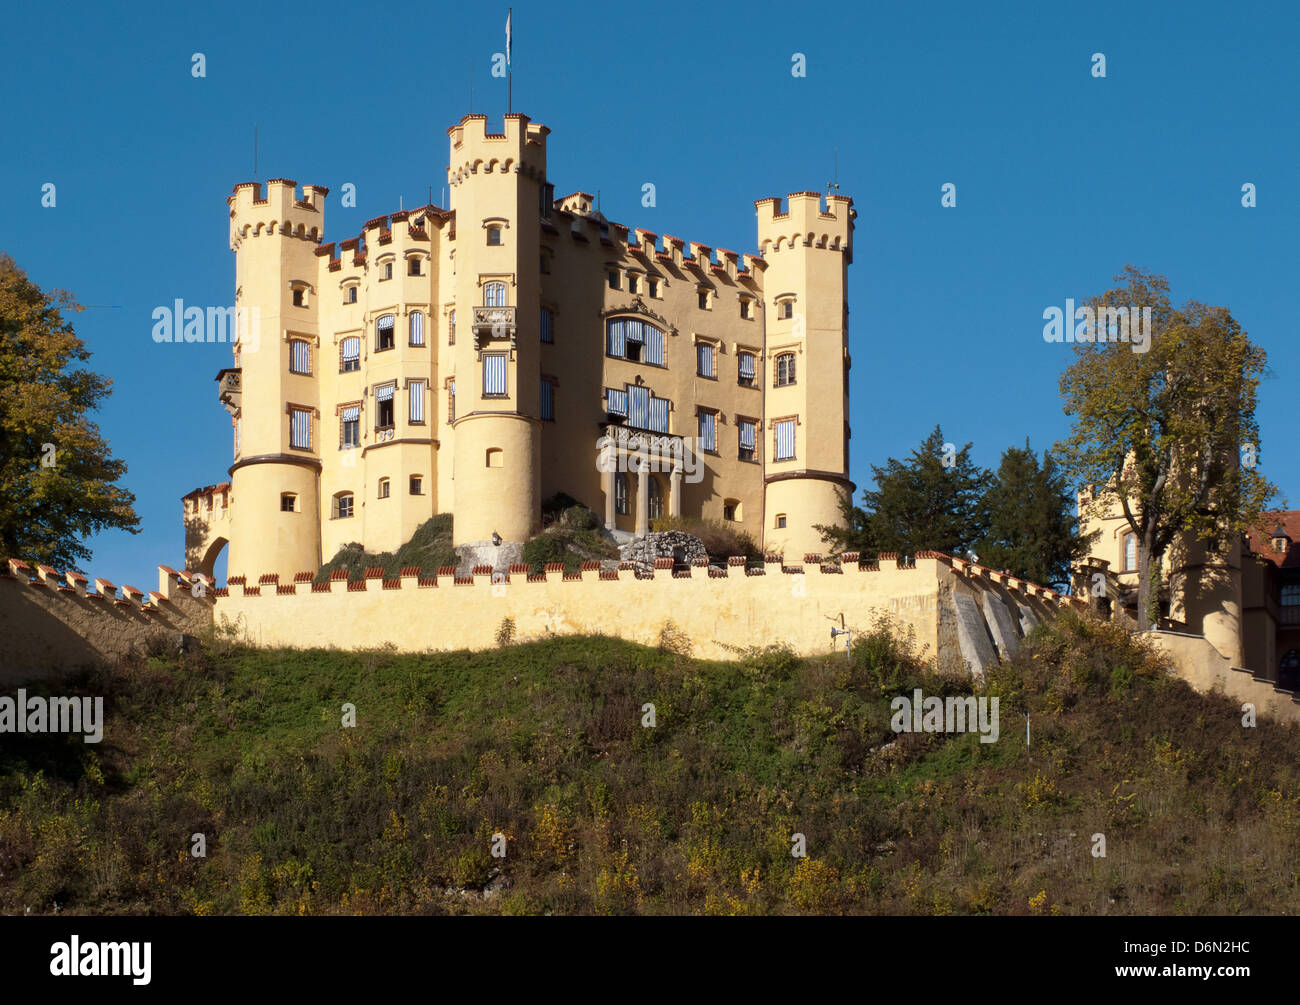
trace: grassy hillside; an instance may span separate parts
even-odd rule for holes
[[[667,631],[662,650],[603,638],[565,638],[474,654],[250,650],[218,639],[176,661],[147,656],[78,682],[110,706],[104,742],[11,735],[0,738],[0,912],[331,913],[343,912],[768,913],[1172,913],[1291,912],[1300,907],[1300,737],[1266,722],[1247,730],[1231,702],[1195,695],[1124,633],[1067,616],[992,678],[987,692],[1001,696],[1001,739],[981,745],[976,735],[894,735],[887,698],[920,685],[927,694],[960,692],[967,684],[932,678],[909,648],[883,631],[860,640],[852,658],[799,659],[778,651],[742,653],[732,662],[703,662],[683,655],[689,642]],[[188,854],[195,832],[207,834],[207,858]],[[791,857],[791,834],[806,835],[808,857]],[[344,702],[356,704],[356,728],[339,726]],[[505,859],[489,854],[495,833],[506,836]],[[1026,751],[1022,708],[1032,715],[1033,744]],[[640,725],[646,702],[656,705],[657,726]],[[1097,833],[1106,835],[1106,858],[1090,854]]]

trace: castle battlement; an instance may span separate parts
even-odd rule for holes
[[[501,134],[488,132],[486,115],[472,114],[464,116],[460,122],[447,130],[451,143],[451,161],[447,169],[449,184],[454,186],[461,183],[467,176],[479,173],[524,173],[541,181],[545,180],[546,157],[546,137],[550,131],[547,126],[531,122],[528,116],[518,113],[505,115]]]
[[[759,251],[764,255],[795,247],[813,247],[845,251],[851,261],[853,222],[857,215],[850,197],[834,194],[824,196],[815,192],[804,191],[789,194],[786,198],[786,209],[781,212],[781,199],[772,197],[755,201],[758,224]]]
[[[236,250],[238,242],[246,238],[277,234],[317,242],[323,232],[323,203],[330,190],[322,186],[303,185],[303,199],[296,198],[297,182],[289,179],[272,179],[267,182],[265,196],[260,183],[252,182],[238,184],[227,200],[231,223],[230,237],[232,250]]]

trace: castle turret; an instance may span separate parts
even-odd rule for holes
[[[765,547],[799,560],[805,552],[822,552],[826,548],[815,525],[841,525],[840,494],[855,488],[849,479],[847,268],[851,261],[854,210],[847,196],[828,195],[824,209],[821,195],[811,192],[791,193],[784,213],[777,198],[756,201],[759,248],[767,264],[764,279],[766,319],[764,393]]]
[[[323,230],[324,187],[305,186],[303,200],[296,199],[296,182],[284,178],[267,181],[265,197],[257,183],[240,184],[229,199],[230,246],[236,255],[236,312],[240,323],[233,370],[224,371],[223,396],[236,424],[236,454],[230,470],[232,485],[232,528],[228,569],[230,576],[277,573],[283,576],[320,567],[319,475],[320,471],[319,340],[316,245]]]
[[[524,542],[540,520],[540,399],[539,200],[546,173],[545,126],[533,125],[524,114],[505,115],[503,134],[488,133],[486,116],[469,114],[450,130],[449,185],[456,230],[454,296],[463,337],[456,341],[454,359],[457,398],[454,437],[455,544],[483,544],[493,541]]]

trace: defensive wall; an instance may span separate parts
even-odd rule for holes
[[[106,579],[96,577],[90,590],[87,578],[75,572],[60,573],[46,565],[31,566],[12,557],[0,567],[0,688],[37,678],[52,679],[104,661],[111,661],[135,648],[140,650],[160,635],[175,648],[184,636],[194,636],[212,624],[214,600],[206,579],[160,565],[158,590],[146,593],[128,584],[119,588]]]

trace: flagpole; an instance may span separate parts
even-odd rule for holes
[[[508,91],[508,115],[512,112],[512,50],[511,31],[512,8],[508,8],[507,31],[507,69]]]

